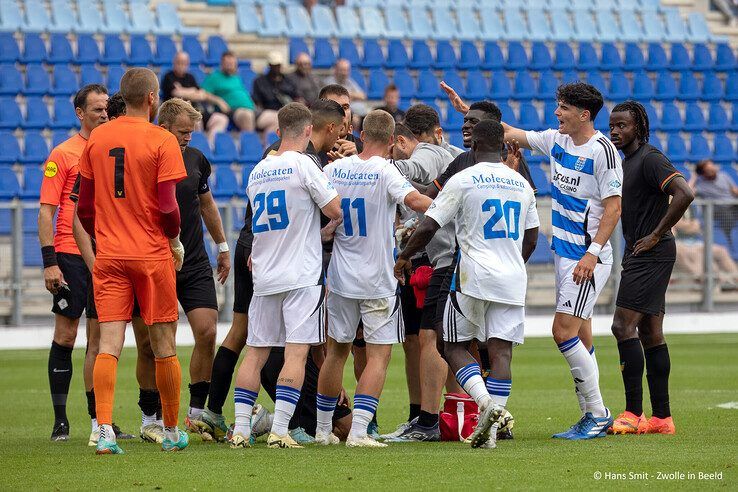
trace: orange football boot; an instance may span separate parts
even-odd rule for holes
[[[672,417],[670,416],[664,419],[653,416],[647,421],[646,433],[653,434],[675,434],[675,426]]]
[[[616,434],[642,434],[646,432],[648,424],[644,414],[638,416],[629,411],[624,411],[615,419],[611,428],[611,433]]]

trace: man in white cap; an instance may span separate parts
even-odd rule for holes
[[[260,111],[257,117],[256,124],[257,128],[262,129],[266,132],[276,132],[277,126],[277,111],[298,97],[297,89],[291,80],[282,74],[282,67],[285,61],[282,53],[273,50],[267,57],[268,71],[254,80],[252,94],[253,99]]]

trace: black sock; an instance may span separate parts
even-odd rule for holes
[[[52,341],[48,362],[48,372],[51,396],[56,421],[67,421],[66,408],[67,398],[72,377],[72,347],[65,347]]]
[[[671,416],[669,401],[668,382],[670,371],[670,359],[667,345],[663,344],[645,350],[645,359],[647,371],[647,380],[650,394],[653,416],[660,418],[666,418]]]
[[[421,405],[419,404],[412,404],[412,402],[409,406],[409,413],[408,422],[411,421],[417,417],[419,417],[421,410]]]
[[[372,423],[378,426],[377,415],[376,410],[375,412],[370,423]]]
[[[221,346],[218,350],[214,359],[209,389],[208,402],[208,409],[214,413],[218,414],[222,414],[224,404],[228,396],[232,379],[238,360],[239,354],[225,347]]]
[[[157,414],[157,407],[159,399],[159,394],[158,390],[151,390],[139,389],[139,406],[144,415],[150,416]]]
[[[95,399],[94,388],[86,393],[87,401],[88,413],[91,419],[96,419],[96,412]]]
[[[642,403],[643,395],[643,387],[642,383],[644,368],[644,355],[641,343],[638,338],[631,338],[618,343],[618,348],[620,359],[620,365],[625,392],[625,410],[639,416],[643,413]]]
[[[203,409],[207,398],[210,386],[210,381],[202,381],[200,382],[189,385],[190,397],[190,407],[198,409]]]
[[[481,370],[483,376],[488,375],[491,369],[491,366],[488,352],[485,346],[479,349],[480,362],[480,366]]]
[[[428,412],[421,410],[419,416],[418,421],[418,425],[424,427],[434,427],[438,425],[439,419],[439,414],[432,414]]]

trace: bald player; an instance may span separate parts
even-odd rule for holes
[[[184,249],[179,239],[180,215],[176,197],[176,183],[187,177],[181,150],[176,137],[165,129],[152,125],[158,106],[159,83],[156,75],[148,69],[134,68],[125,73],[121,80],[121,93],[126,103],[126,114],[92,133],[80,161],[80,189],[78,216],[85,230],[96,239],[97,252],[93,272],[94,293],[100,327],[100,346],[93,373],[93,381],[96,392],[96,412],[101,431],[96,450],[97,454],[123,454],[111,425],[118,358],[123,346],[126,325],[131,319],[135,293],[140,305],[141,317],[149,327],[151,346],[156,358],[156,383],[161,396],[165,436],[161,449],[167,451],[182,450],[188,445],[188,435],[177,428],[180,395],[181,369],[176,354],[175,338],[178,315],[175,271],[181,268],[184,257]]]

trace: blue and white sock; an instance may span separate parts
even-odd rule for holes
[[[498,405],[505,407],[511,391],[512,380],[506,379],[495,379],[489,376],[486,381],[486,386],[487,390],[491,396],[493,402]]]
[[[293,415],[301,393],[301,389],[283,385],[276,385],[276,396],[274,417],[271,432],[279,436],[287,435],[289,423]]]
[[[339,397],[331,397],[318,393],[316,398],[317,408],[317,422],[316,433],[329,434],[332,430],[332,420],[335,408]]]
[[[234,388],[235,414],[234,435],[239,434],[248,439],[251,434],[251,419],[253,407],[258,396],[258,392],[251,391],[244,388]]]
[[[455,375],[458,382],[462,387],[475,401],[480,408],[491,398],[486,388],[484,379],[482,378],[479,365],[475,362],[467,365],[458,370]]]
[[[559,349],[566,359],[570,367],[570,370],[580,394],[583,396],[586,403],[586,411],[591,413],[596,417],[602,417],[606,416],[607,412],[604,406],[599,386],[595,363],[584,345],[577,336],[558,344]]]
[[[350,432],[350,437],[360,439],[367,436],[367,428],[374,415],[376,412],[378,405],[378,399],[368,395],[360,394],[356,394],[354,398],[354,402],[352,426]]]

